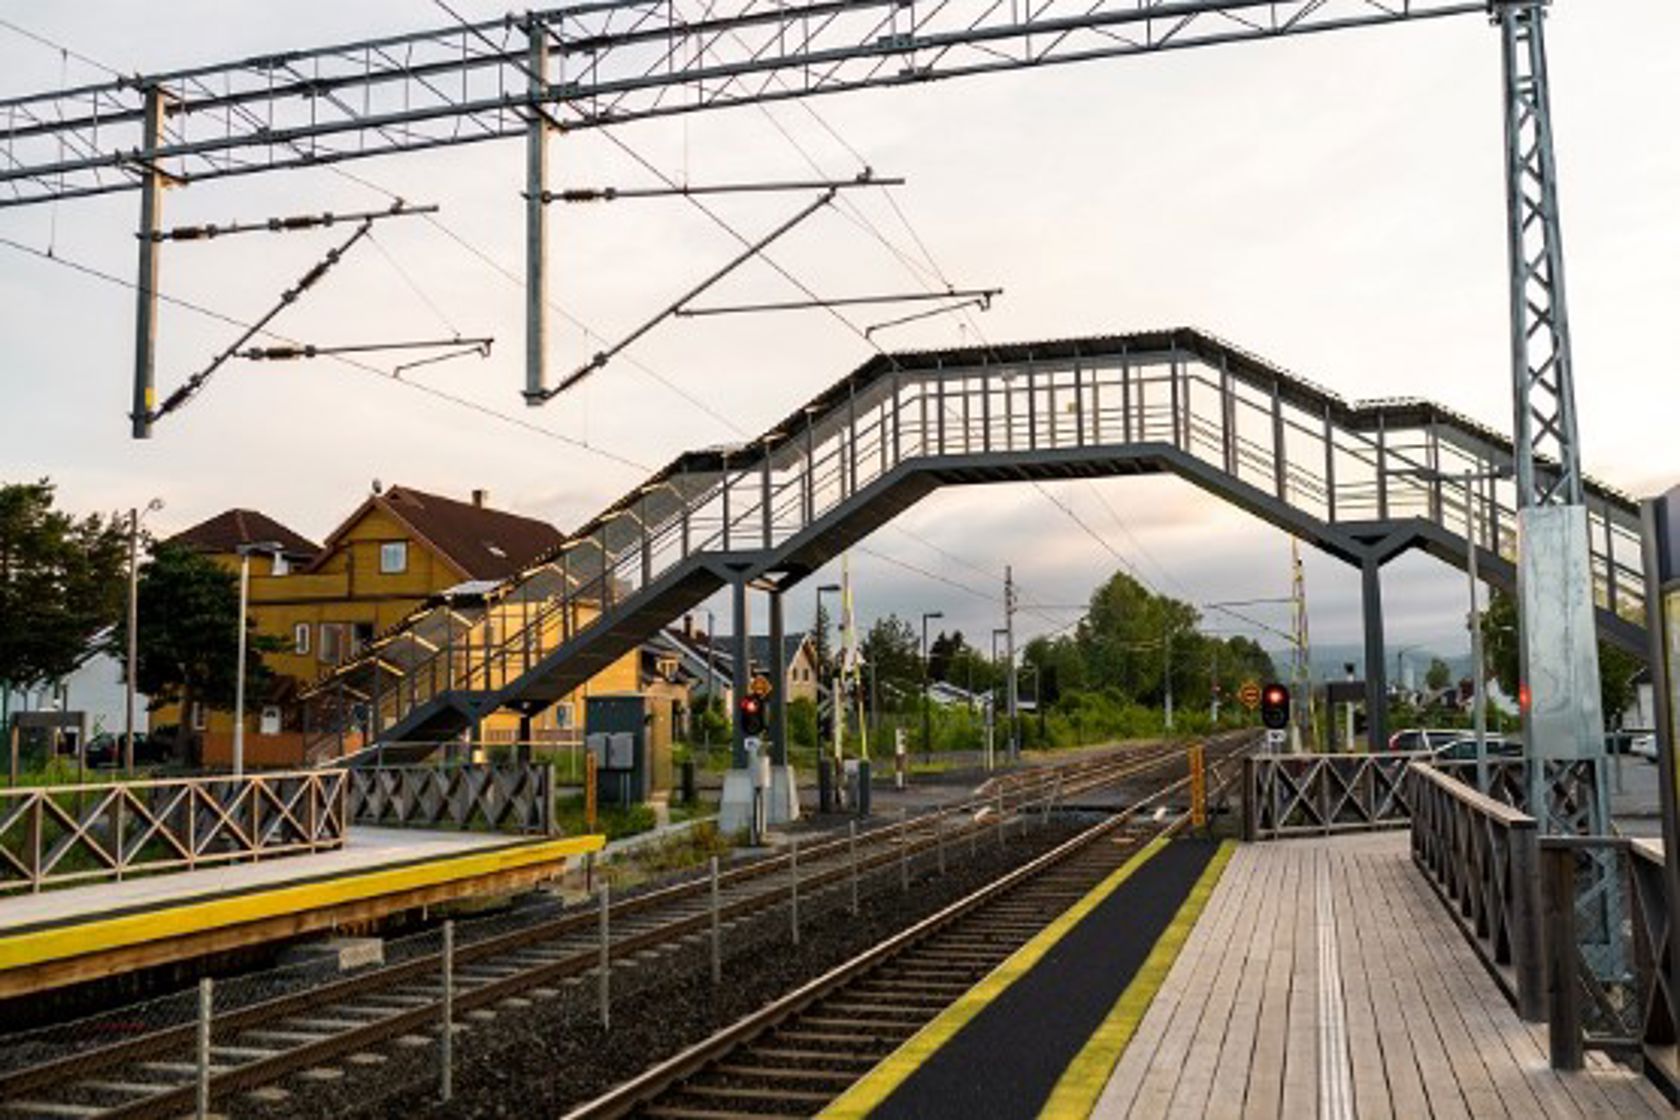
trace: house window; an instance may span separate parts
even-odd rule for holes
[[[343,659],[345,636],[345,626],[341,623],[324,623],[320,625],[319,661],[330,664],[337,664]]]
[[[406,541],[384,542],[380,549],[380,570],[382,574],[400,574],[407,571],[408,550]]]
[[[277,706],[270,705],[262,708],[260,717],[259,734],[267,736],[279,735],[281,731],[281,709]]]
[[[191,727],[196,731],[202,731],[206,729],[207,723],[207,714],[204,705],[200,702],[195,701],[192,705],[190,719]]]
[[[271,560],[270,576],[280,577],[289,574],[290,568],[288,559],[282,553],[273,553]]]
[[[373,641],[375,634],[374,624],[365,622],[353,623],[352,634],[352,644],[351,651],[352,655],[358,655]]]
[[[311,632],[310,623],[301,622],[294,625],[294,652],[299,655],[307,655],[310,650],[310,640]]]

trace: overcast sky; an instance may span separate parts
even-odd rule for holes
[[[784,131],[830,175],[856,174],[855,148],[877,172],[910,180],[896,197],[918,236],[951,282],[1007,289],[977,327],[991,343],[1193,324],[1207,329],[1350,398],[1427,395],[1503,430],[1510,430],[1498,33],[1472,17],[839,96],[787,105],[627,126],[618,135],[670,173],[695,182],[808,175],[810,168]],[[488,487],[494,503],[571,528],[635,484],[644,472],[567,440],[652,467],[687,449],[759,432],[870,355],[857,337],[820,312],[666,323],[631,351],[635,360],[708,403],[728,424],[684,401],[625,360],[540,411],[523,407],[520,288],[433,224],[391,221],[276,325],[288,335],[323,344],[451,335],[495,335],[494,355],[418,370],[411,378],[507,414],[505,421],[336,364],[230,365],[147,443],[127,438],[133,299],[125,290],[0,246],[0,478],[52,476],[69,508],[101,511],[165,498],[157,529],[171,532],[232,506],[256,507],[319,540],[379,481],[457,494]],[[1669,0],[1557,0],[1548,27],[1584,456],[1590,473],[1639,496],[1674,484],[1675,371],[1663,338],[1680,302],[1680,152],[1671,109],[1680,8]],[[1022,618],[1025,632],[1048,629],[1117,566],[1108,550],[1030,486],[940,493],[877,534],[852,562],[860,613],[941,611],[980,645],[999,620],[1002,568],[1010,562],[1039,613]],[[444,23],[427,0],[0,3],[0,17],[125,72],[165,69]],[[1063,485],[1057,494],[1160,589],[1198,602],[1287,595],[1288,538],[1170,478]],[[604,337],[621,335],[734,252],[728,237],[680,201],[553,208],[550,280],[555,301]],[[523,143],[511,142],[363,161],[348,169],[417,202],[437,203],[451,233],[515,274],[522,269]],[[162,290],[246,320],[260,313],[343,232],[166,247]],[[321,170],[205,183],[167,194],[166,225],[380,205],[380,194]],[[0,234],[128,278],[134,271],[135,194],[0,211]],[[918,287],[906,265],[857,225],[825,211],[779,244],[775,258],[825,296]],[[1463,647],[1464,579],[1435,560],[1413,555],[1385,568],[1390,646]],[[1313,638],[1330,644],[1359,640],[1357,573],[1316,553],[1307,559]],[[100,79],[101,73],[0,27],[0,96]],[[165,307],[158,335],[160,397],[231,339],[228,326]],[[561,185],[648,185],[648,177],[598,135],[553,140],[552,176]],[[799,204],[786,196],[732,199],[718,208],[746,231],[767,231]],[[752,265],[714,293],[720,302],[795,295],[767,267]],[[557,315],[551,322],[552,369],[564,373],[602,345]],[[885,335],[901,348],[980,341],[958,322],[938,320]],[[855,202],[901,254],[920,257],[913,236],[876,191]],[[502,4],[456,0],[468,17],[502,15]],[[1282,629],[1284,610],[1254,609]],[[808,591],[789,609],[807,618]]]

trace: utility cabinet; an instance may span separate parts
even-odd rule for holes
[[[672,778],[672,745],[670,721],[658,719],[662,705],[643,692],[589,696],[586,701],[586,748],[597,762],[597,797],[602,804],[626,805],[641,802],[670,789]]]

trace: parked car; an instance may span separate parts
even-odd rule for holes
[[[1433,756],[1436,761],[1445,762],[1474,761],[1477,755],[1475,737],[1456,738],[1444,745],[1433,749]],[[1520,741],[1509,740],[1497,735],[1490,735],[1486,737],[1487,755],[1490,759],[1522,758],[1522,745]]]
[[[122,734],[102,733],[89,740],[85,758],[88,768],[119,768],[123,765]],[[163,739],[150,736],[143,732],[136,732],[134,743],[134,760],[137,765],[151,765],[167,761],[169,743]]]
[[[1466,735],[1463,729],[1420,729],[1414,728],[1397,731],[1390,736],[1387,746],[1387,750],[1399,752],[1419,752],[1434,751]]]
[[[1633,737],[1629,745],[1628,753],[1638,757],[1644,758],[1654,763],[1657,759],[1657,750],[1656,737],[1654,733]]]

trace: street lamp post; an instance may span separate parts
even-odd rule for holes
[[[131,509],[129,521],[128,548],[128,583],[125,686],[125,730],[123,760],[125,775],[133,777],[137,662],[137,573],[139,526],[144,513],[160,511],[164,506],[162,499],[152,498],[143,511],[138,508]]]
[[[244,715],[247,668],[247,619],[249,588],[249,560],[253,552],[276,556],[284,550],[280,542],[264,541],[238,545],[237,550],[241,558],[238,621],[235,714],[232,757],[233,774],[235,778],[243,776],[244,760]]]
[[[942,619],[943,615],[941,611],[923,612],[921,617],[922,629],[922,704],[923,746],[924,752],[931,756],[932,751],[931,728],[931,714],[929,690],[930,678],[929,667],[928,622],[935,619]]]

